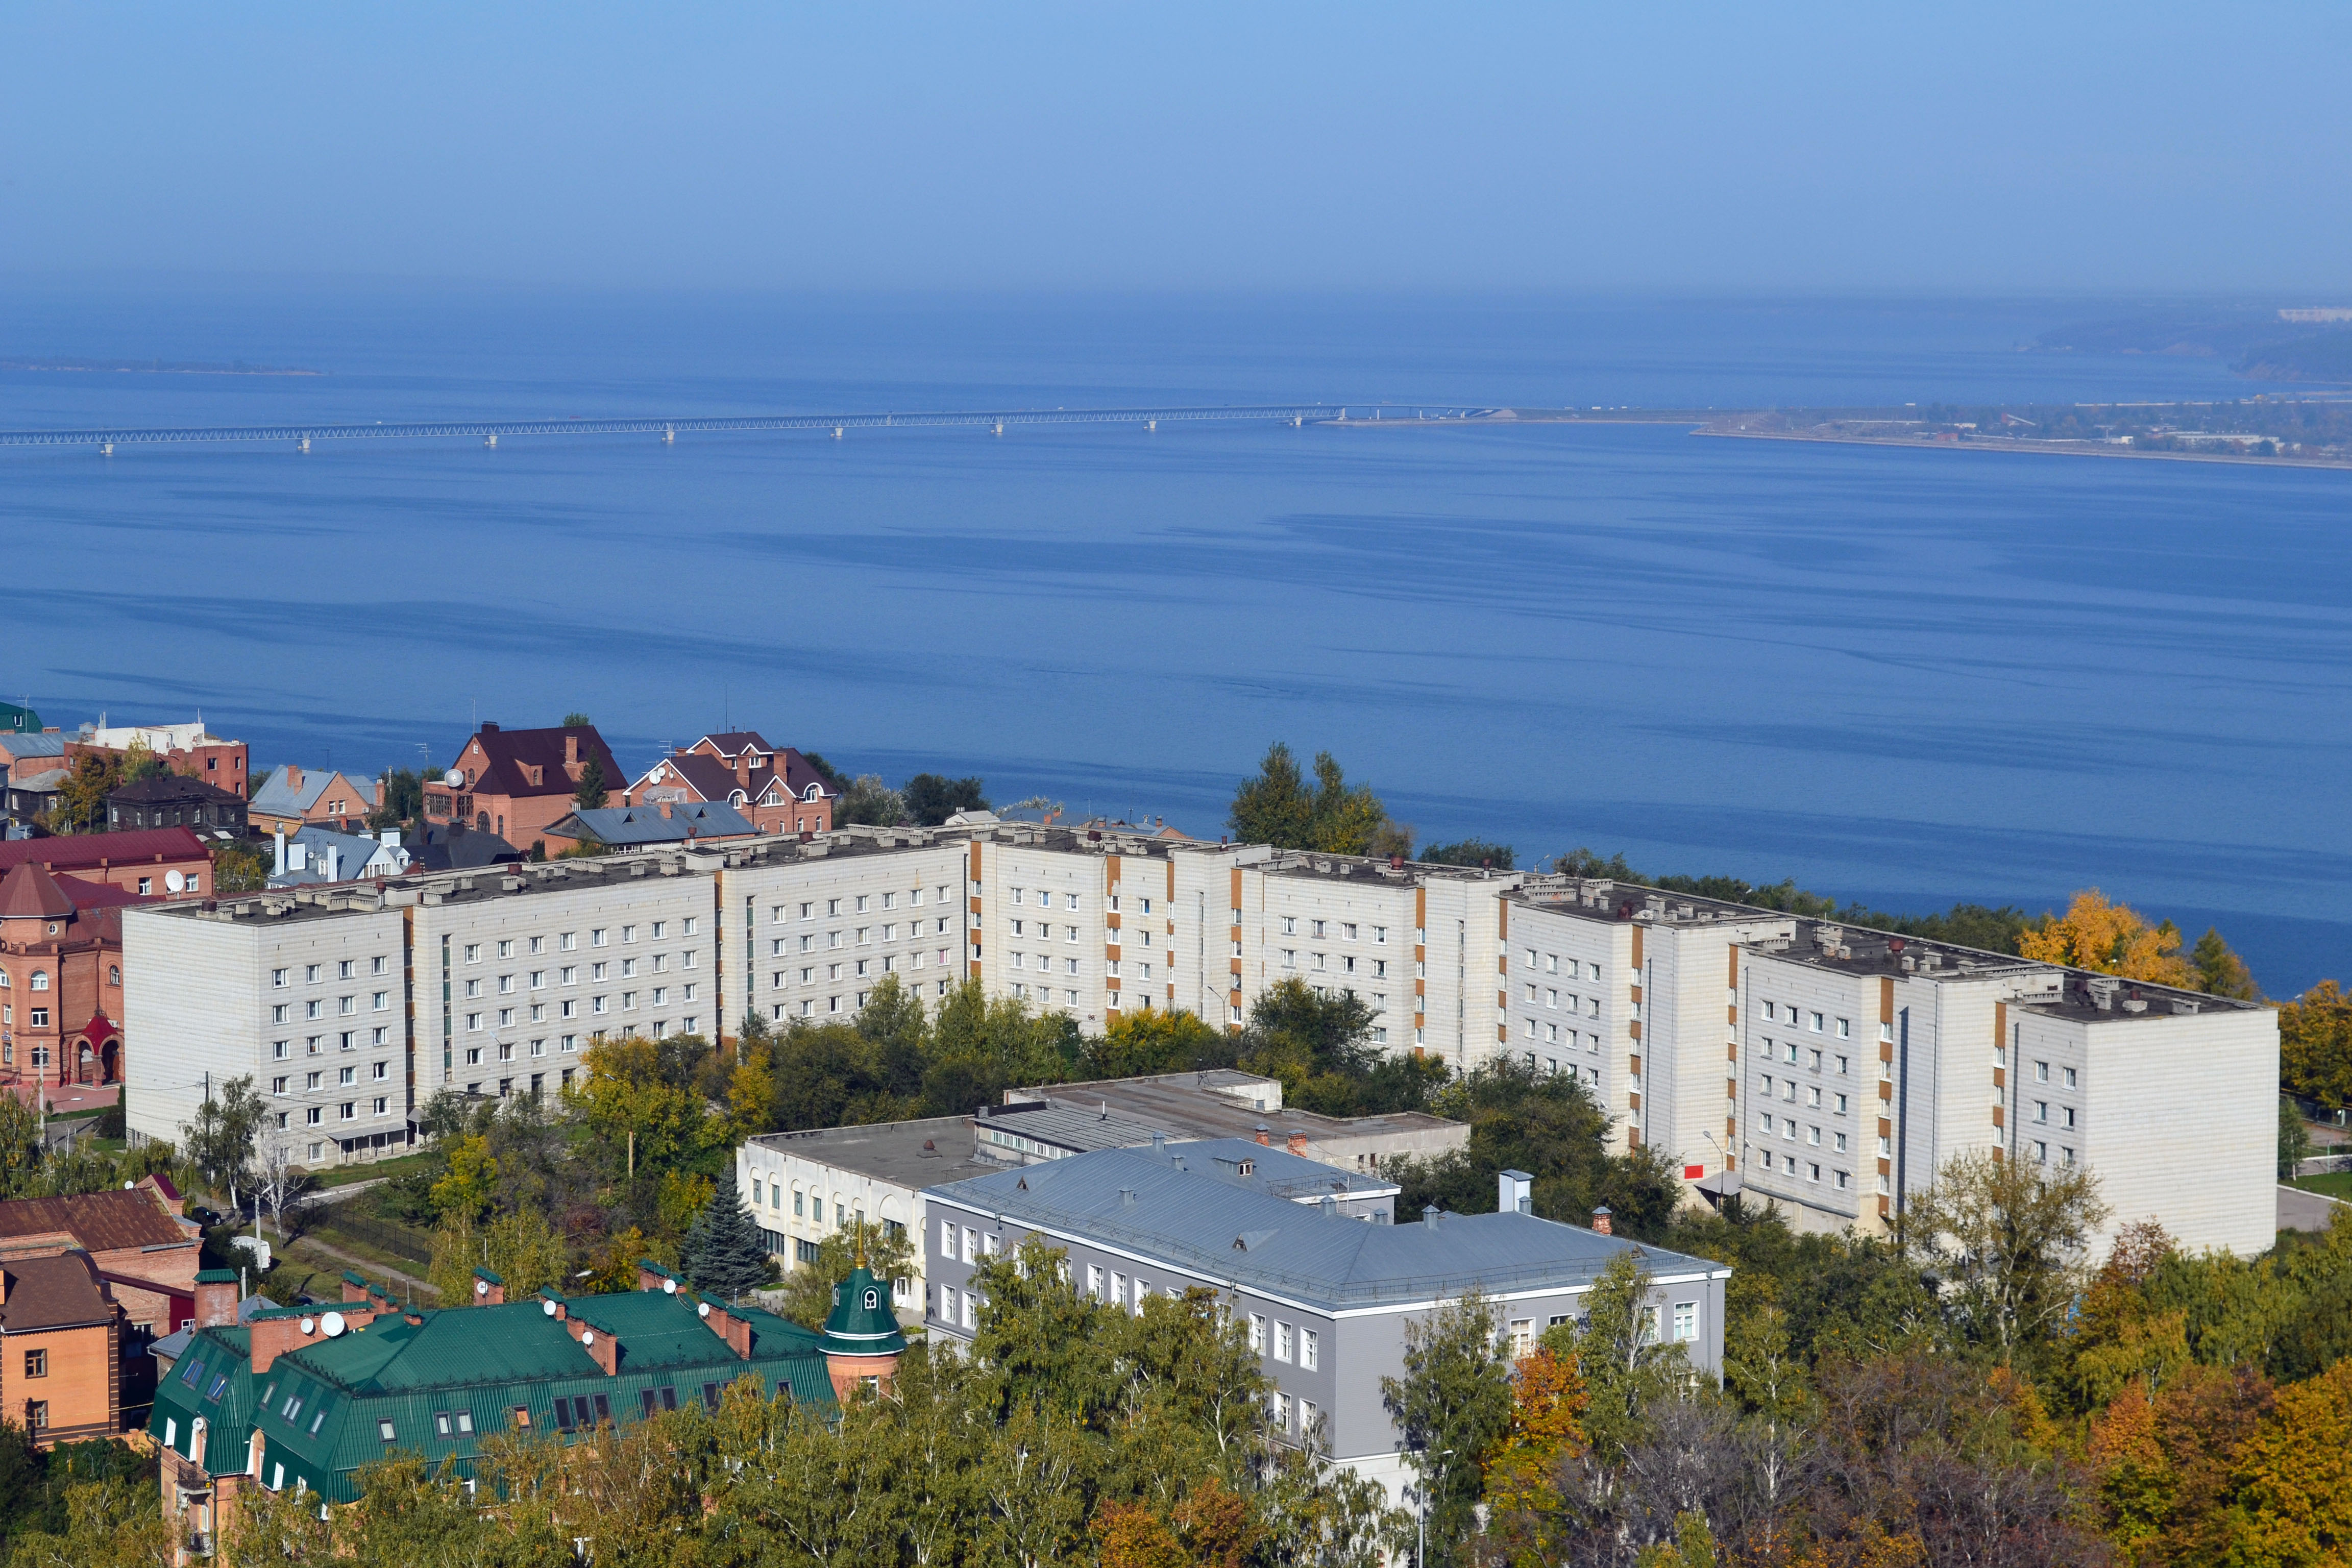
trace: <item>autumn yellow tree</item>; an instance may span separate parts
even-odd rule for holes
[[[2352,1103],[2352,1000],[2335,980],[2326,980],[2278,1008],[2282,1084],[2289,1091],[2335,1105]]]
[[[2232,1563],[2284,1567],[2343,1563],[2352,1547],[2352,1360],[2345,1360],[2315,1377],[2278,1389],[2274,1410],[2239,1450],[2234,1475]]]
[[[2064,915],[2045,914],[2038,924],[2025,930],[2019,937],[2020,953],[2025,958],[2117,975],[2124,978],[2191,989],[2198,988],[2199,971],[2179,953],[2181,936],[2170,921],[2153,926],[2128,906],[2110,902],[2097,888],[2077,892]]]

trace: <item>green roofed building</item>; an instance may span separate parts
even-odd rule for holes
[[[846,1398],[855,1385],[886,1389],[908,1344],[893,1310],[888,1288],[876,1279],[861,1261],[834,1289],[832,1305],[820,1342],[838,1397]]]
[[[359,1468],[398,1451],[453,1462],[459,1477],[469,1477],[482,1439],[495,1433],[530,1432],[560,1442],[698,1400],[715,1409],[725,1387],[748,1377],[761,1394],[832,1408],[837,1402],[818,1334],[768,1312],[699,1300],[664,1270],[642,1265],[637,1291],[508,1302],[494,1276],[479,1278],[473,1307],[406,1309],[350,1275],[341,1307],[282,1308],[256,1314],[246,1326],[201,1326],[159,1385],[149,1428],[159,1447],[164,1509],[206,1538],[244,1486],[306,1489],[329,1503],[355,1500]]]
[[[41,732],[43,727],[37,713],[26,707],[21,707],[0,700],[0,732],[35,734]]]

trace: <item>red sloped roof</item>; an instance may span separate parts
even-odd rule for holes
[[[481,731],[476,737],[488,761],[481,778],[471,786],[476,792],[518,797],[572,795],[579,786],[565,769],[565,738],[577,738],[577,754],[583,765],[593,759],[601,764],[608,788],[618,788],[626,777],[593,725]],[[532,784],[528,768],[535,766],[541,770],[541,783]]]
[[[53,876],[37,865],[17,865],[0,879],[0,920],[54,920],[70,918],[76,910],[72,900]]]
[[[22,865],[44,866],[56,872],[99,868],[102,864],[123,865],[144,861],[209,860],[209,852],[204,841],[185,826],[111,833],[86,834],[0,842],[0,874]]]
[[[101,1042],[107,1038],[119,1037],[120,1031],[100,1010],[93,1014],[89,1023],[78,1033],[79,1037],[94,1043]]]
[[[96,1251],[184,1243],[190,1238],[186,1229],[164,1211],[149,1194],[132,1188],[66,1197],[21,1199],[0,1202],[0,1239],[61,1232],[71,1234],[84,1247]]]
[[[117,908],[139,903],[161,901],[153,898],[144,898],[132,891],[111,883],[95,881],[58,873],[53,879],[79,910]]]

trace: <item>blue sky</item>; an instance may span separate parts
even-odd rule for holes
[[[2352,144],[2352,8],[2304,5],[1596,6],[1282,5],[948,6],[127,6],[13,4],[0,18],[0,276],[393,277],[590,287],[1012,289],[2318,290],[2340,284],[2352,237],[2345,149]]]

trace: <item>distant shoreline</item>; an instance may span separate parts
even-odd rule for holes
[[[68,373],[284,376],[320,376],[324,372],[305,368],[151,361],[0,359],[0,372],[64,372]]]
[[[1422,418],[1407,415],[1393,418],[1350,417],[1322,422],[1351,428],[1435,428],[1453,426],[1564,423],[1622,425],[1673,425],[1689,426],[1688,434],[1710,437],[2009,454],[2137,459],[2273,468],[2285,467],[2337,470],[2352,468],[2352,458],[2302,455],[2265,456],[2221,450],[2164,450],[2084,441],[2033,441],[1998,437],[1957,440],[1909,436],[1875,436],[1802,430],[1734,427],[1735,421],[1775,416],[1770,410],[1645,410],[1624,408],[1592,410],[1508,409],[1442,418]]]

